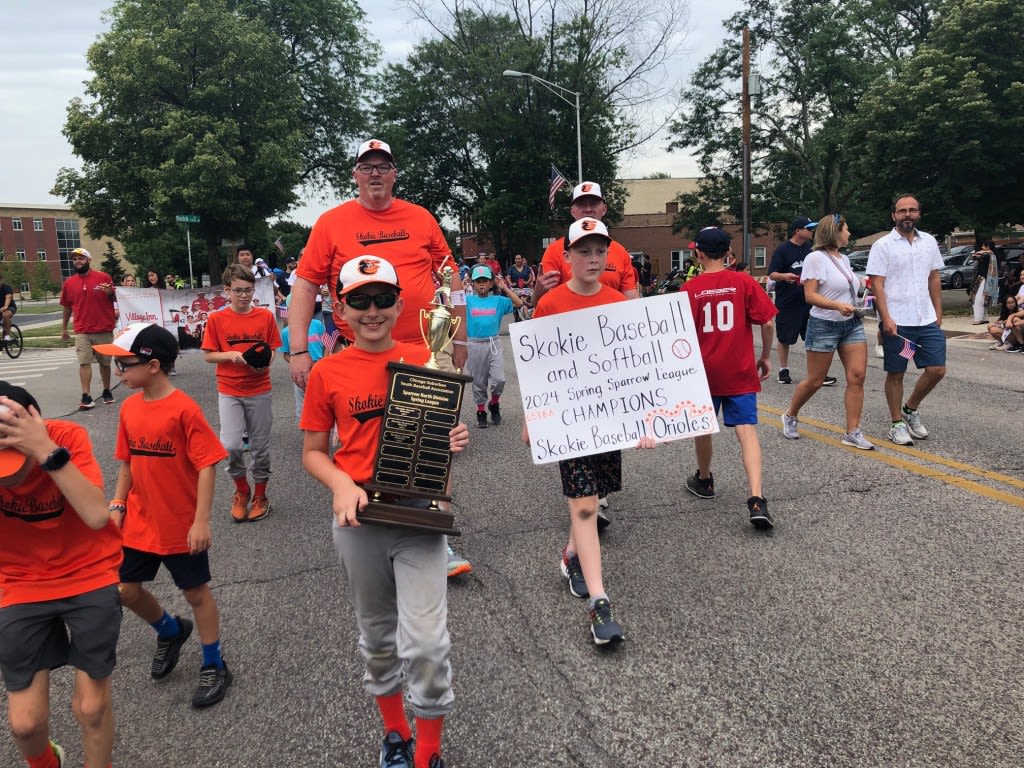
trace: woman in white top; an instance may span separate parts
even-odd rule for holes
[[[860,428],[867,360],[867,344],[862,318],[864,312],[857,299],[861,286],[860,278],[854,273],[847,257],[839,251],[848,244],[850,233],[845,220],[840,214],[830,214],[820,220],[815,230],[814,249],[804,260],[801,276],[806,301],[811,307],[805,339],[807,375],[795,388],[788,411],[782,417],[784,436],[791,439],[799,438],[797,416],[801,408],[822,386],[836,351],[844,367],[846,382],[844,401],[846,413],[846,431],[842,444],[870,451],[875,447],[865,438]]]

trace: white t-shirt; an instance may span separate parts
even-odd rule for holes
[[[884,289],[889,315],[897,325],[916,327],[928,325],[936,322],[937,318],[928,289],[930,273],[944,266],[936,240],[928,233],[916,231],[913,242],[909,241],[894,227],[889,234],[876,241],[871,247],[866,270],[869,276],[884,276]]]
[[[840,254],[839,258],[834,258],[824,251],[813,251],[804,258],[800,279],[804,282],[811,279],[818,280],[818,293],[827,300],[856,305],[856,296],[860,288],[860,278],[853,273],[847,256]],[[853,316],[845,316],[837,310],[823,308],[811,305],[810,315],[819,319],[834,321],[848,321]]]

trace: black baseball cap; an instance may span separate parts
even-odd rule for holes
[[[789,231],[793,233],[799,229],[803,229],[814,230],[817,226],[817,222],[807,217],[796,217],[791,223]]]
[[[722,229],[715,227],[708,227],[701,230],[696,237],[694,242],[696,249],[710,255],[723,255],[729,250],[731,242],[731,236]]]

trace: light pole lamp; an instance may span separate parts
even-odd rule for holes
[[[577,153],[577,161],[578,183],[582,183],[583,179],[582,160],[581,131],[580,98],[579,93],[544,79],[536,75],[508,69],[503,72],[503,77],[511,79],[529,79],[535,81],[562,100],[574,108],[576,113]],[[567,99],[567,94],[573,96],[574,100]]]

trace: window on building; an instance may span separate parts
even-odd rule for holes
[[[56,219],[55,223],[61,278],[68,277],[74,272],[68,255],[70,251],[81,246],[79,223],[77,219]]]
[[[47,261],[47,253],[45,249],[37,249],[37,261]]]
[[[20,292],[23,294],[31,294],[31,286],[29,282],[26,281],[21,283]]]
[[[766,246],[755,246],[754,251],[754,262],[753,266],[756,268],[764,268],[766,265]]]
[[[677,214],[679,211],[679,203],[676,201],[666,203],[666,214]]]
[[[16,252],[16,256],[17,260],[24,262],[27,260],[26,255],[26,251],[23,249],[18,249]]]
[[[34,231],[39,232],[43,232],[43,222],[42,218],[34,218],[33,223]]]
[[[684,262],[688,259],[693,259],[693,252],[689,249],[671,251],[670,269],[681,269]]]
[[[13,231],[22,231],[23,227],[22,225],[22,221],[20,217],[12,217],[12,227]]]

